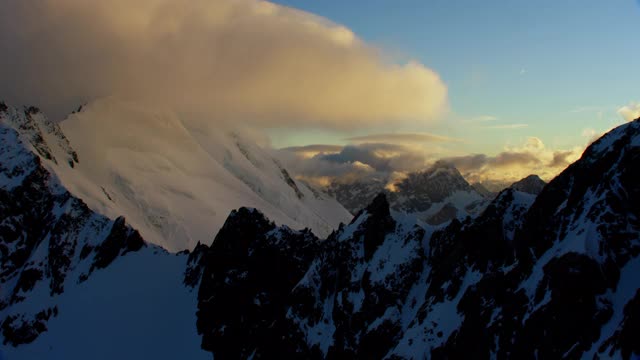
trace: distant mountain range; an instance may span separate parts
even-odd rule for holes
[[[481,183],[469,184],[455,167],[447,162],[439,161],[427,170],[420,172],[409,173],[406,178],[389,184],[386,179],[381,178],[369,177],[350,182],[335,181],[327,188],[327,193],[337,199],[346,209],[355,214],[370,203],[376,195],[382,192],[386,194],[392,210],[413,215],[428,224],[436,226],[445,224],[453,219],[462,220],[468,216],[474,217],[480,214],[484,209],[497,194],[486,189]],[[546,184],[539,177],[532,175],[514,186],[522,187],[523,191],[537,193]]]
[[[294,229],[271,220],[268,211],[252,206],[232,210],[210,244],[208,234],[194,249],[171,254],[157,244],[151,244],[128,216],[141,220],[128,206],[136,201],[139,206],[162,203],[143,186],[153,179],[164,200],[186,199],[188,163],[212,156],[237,181],[273,207],[272,185],[289,194],[283,204],[305,204],[299,211],[314,209],[303,200],[313,196],[328,205],[332,202],[287,176],[273,159],[256,155],[234,139],[228,147],[215,145],[222,153],[207,151],[190,142],[202,134],[178,127],[173,118],[148,131],[174,133],[189,145],[166,144],[170,137],[147,135],[151,144],[131,142],[127,134],[141,135],[136,129],[99,127],[106,116],[129,113],[89,107],[85,115],[94,119],[95,140],[77,124],[52,124],[34,108],[18,110],[2,105],[0,111],[0,331],[4,355],[10,359],[56,358],[73,359],[203,358],[398,359],[433,358],[629,358],[640,353],[640,281],[640,119],[618,127],[592,144],[579,160],[546,185],[534,175],[519,181],[489,200],[463,180],[457,170],[443,164],[403,180],[393,193],[376,195],[348,222],[321,239],[308,229]],[[102,158],[90,152],[89,143],[110,144],[103,163],[82,164]],[[166,229],[165,222],[176,225],[181,206],[156,219],[159,229]],[[131,184],[126,193],[111,176],[96,184],[105,167]],[[354,187],[351,194],[365,196],[365,188]],[[124,218],[110,215],[118,209],[127,210]],[[103,203],[128,204],[99,207],[98,193]],[[153,231],[142,221],[149,235],[167,234]],[[176,149],[191,148],[191,152],[175,154]],[[87,144],[77,146],[83,133]]]

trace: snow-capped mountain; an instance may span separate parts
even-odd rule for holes
[[[346,225],[341,226],[322,241],[311,232],[277,225],[258,209],[242,207],[230,213],[211,245],[199,244],[193,251],[171,254],[147,242],[123,217],[112,220],[91,209],[64,187],[50,160],[76,170],[84,160],[79,150],[77,163],[69,151],[53,150],[44,135],[27,137],[6,122],[0,123],[0,230],[1,280],[0,337],[4,353],[11,359],[50,358],[212,358],[301,358],[372,358],[379,359],[456,358],[629,358],[640,353],[637,331],[640,327],[640,220],[640,119],[615,129],[591,145],[577,161],[540,190],[538,178],[529,177],[504,190],[476,217],[455,218],[435,231],[414,216],[395,211],[385,194],[379,194]]]
[[[487,204],[486,199],[471,186],[454,166],[448,163],[440,161],[435,164],[429,169],[423,172],[409,174],[407,178],[395,184],[397,191],[391,193],[389,197],[394,210],[418,215],[431,225],[439,225],[456,218],[463,219],[468,216],[479,215]]]
[[[209,243],[231,210],[243,206],[258,207],[275,221],[296,228],[308,227],[321,236],[325,236],[341,222],[348,222],[352,216],[335,200],[295,180],[269,151],[253,143],[250,138],[228,130],[211,128],[194,121],[186,121],[176,114],[108,98],[86,105],[59,124],[54,124],[35,108],[20,111],[9,108],[1,114],[3,121],[10,124],[32,143],[50,170],[54,172],[66,189],[81,199],[93,210],[110,218],[122,216],[149,241],[171,251],[191,249],[199,242]]]
[[[481,213],[484,208],[488,203],[487,196],[479,192],[467,182],[453,165],[440,161],[427,170],[421,172],[409,173],[407,177],[392,184],[393,191],[387,190],[387,183],[384,179],[376,178],[367,178],[350,183],[335,182],[329,186],[328,193],[333,196],[354,214],[359,210],[367,206],[378,193],[385,192],[393,210],[414,215],[432,225],[441,225],[455,218],[463,219],[467,216],[475,216]]]

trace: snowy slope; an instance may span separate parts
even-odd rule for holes
[[[124,215],[134,228],[138,229],[146,240],[172,251],[193,248],[197,242],[210,243],[231,210],[243,206],[258,207],[275,221],[296,228],[308,227],[324,237],[341,222],[348,222],[352,216],[334,200],[294,180],[268,150],[253,144],[249,138],[224,129],[217,129],[200,122],[188,122],[173,113],[123,102],[111,98],[97,101],[85,106],[62,122],[56,132],[65,141],[44,137],[56,158],[63,158],[69,151],[73,156],[69,162],[47,160],[47,165],[58,176],[65,188],[88,204],[90,208],[111,218]],[[39,113],[34,118],[37,126],[44,129],[50,122]],[[12,110],[20,117],[21,112]]]
[[[55,307],[56,315],[46,323],[47,330],[31,343],[16,347],[4,345],[5,358],[14,360],[29,359],[210,359],[211,355],[200,348],[201,339],[196,330],[196,300],[197,290],[185,287],[182,276],[186,265],[187,256],[169,254],[157,248],[148,247],[117,259],[109,267],[94,274],[86,281],[80,284],[69,281],[63,294],[52,300],[47,292],[41,292],[36,288],[24,303],[11,308],[12,313],[23,311],[27,308],[45,304]],[[75,277],[79,273],[71,273],[70,277]]]
[[[188,358],[210,358],[200,347],[200,338],[195,328],[196,290],[183,284],[187,254],[170,254],[157,246],[145,244],[139,233],[130,227],[122,216],[113,221],[92,211],[80,200],[68,192],[46,165],[55,161],[70,167],[76,163],[69,148],[52,146],[45,138],[59,139],[54,132],[48,133],[37,126],[35,113],[27,112],[19,114],[14,110],[4,109],[0,130],[0,344],[0,354],[9,359],[105,359],[174,358],[184,356]],[[21,129],[21,134],[14,129],[17,123]]]

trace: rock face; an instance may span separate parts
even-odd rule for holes
[[[294,231],[286,227],[277,227],[255,209],[242,208],[232,212],[210,247],[201,247],[190,255],[195,268],[201,268],[202,280],[198,293],[198,332],[203,335],[202,345],[204,349],[212,352],[216,358],[247,358],[258,349],[263,349],[280,340],[281,333],[273,323],[285,317],[290,293],[303,276],[319,246],[318,239],[308,230]]]
[[[546,183],[536,175],[529,175],[529,176],[511,185],[510,188],[515,190],[534,195],[538,195],[543,189],[546,185]]]
[[[385,195],[380,195],[350,223],[342,227],[326,240],[320,242],[309,232],[294,232],[286,228],[277,228],[255,210],[242,209],[232,214],[210,248],[202,248],[203,256],[192,254],[203,270],[199,293],[198,329],[203,335],[203,346],[218,358],[242,358],[252,355],[259,358],[287,357],[300,358],[344,357],[348,356],[375,357],[390,349],[402,332],[403,315],[417,310],[415,286],[422,274],[425,259],[422,246],[425,231],[416,226],[399,223],[390,215]]]

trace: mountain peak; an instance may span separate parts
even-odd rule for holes
[[[586,159],[591,162],[595,161],[599,158],[604,157],[607,153],[620,151],[620,148],[628,146],[635,147],[640,146],[640,118],[619,126],[610,131],[591,144],[585,151],[582,158]]]
[[[441,176],[439,177],[445,176],[455,178],[458,180],[462,179],[466,182],[458,170],[453,163],[446,161],[442,160],[438,160],[429,168],[421,173],[430,178]]]
[[[60,128],[58,124],[50,120],[36,106],[26,106],[20,111],[2,102],[0,104],[0,121],[10,127],[17,131],[23,141],[30,144],[33,149],[39,156],[58,165],[58,160],[64,160],[72,169],[79,162],[77,154]]]
[[[422,198],[431,203],[441,202],[458,191],[464,191],[474,193],[476,192],[455,167],[449,163],[442,161],[438,161],[430,168],[422,172],[410,173],[407,178],[395,185],[400,190],[397,192],[405,194],[409,198]]]
[[[546,184],[538,175],[532,174],[512,184],[509,188],[534,195],[538,195],[542,190]]]
[[[385,193],[381,191],[372,201],[367,207],[366,210],[369,214],[379,214],[384,216],[390,214],[390,206]]]
[[[236,253],[244,253],[248,248],[251,241],[275,228],[275,224],[264,216],[261,212],[252,208],[242,207],[237,210],[232,210],[221,229],[216,236],[211,249],[218,249]]]
[[[431,169],[441,168],[444,169],[455,169],[457,170],[455,166],[452,162],[444,160],[437,160],[431,167]]]

